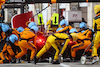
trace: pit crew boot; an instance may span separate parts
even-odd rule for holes
[[[52,64],[60,64],[59,60],[58,59],[55,63],[53,60]]]
[[[92,64],[98,63],[99,61],[99,57],[95,57],[97,58],[92,60]]]
[[[18,60],[18,63],[21,63],[20,57]]]
[[[71,62],[78,62],[74,59],[76,58],[72,58]]]
[[[16,63],[16,58],[11,58],[11,62],[14,63]]]
[[[37,56],[34,56],[34,63],[35,65],[38,61],[39,60],[35,57]]]
[[[9,60],[5,59],[4,61],[3,59],[3,63],[9,63]]]

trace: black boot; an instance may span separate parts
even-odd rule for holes
[[[29,60],[28,63],[31,63]]]
[[[11,58],[11,63],[16,63],[16,58]]]
[[[20,57],[18,60],[18,63],[21,63]]]
[[[59,60],[58,59],[55,63],[53,60],[52,64],[60,64]]]
[[[39,60],[35,57],[37,56],[34,56],[34,63],[35,65],[38,61]]]
[[[3,59],[3,63],[9,63],[9,60],[5,59],[4,61]]]
[[[77,60],[71,60],[71,62],[77,62]]]
[[[32,63],[30,61],[31,52],[32,51],[28,49],[27,58],[28,63]]]
[[[75,58],[73,57],[71,61],[72,62],[76,62]]]

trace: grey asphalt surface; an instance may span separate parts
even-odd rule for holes
[[[11,64],[13,63],[5,64],[0,64],[0,67],[100,67],[100,61],[99,64],[90,65],[92,64],[89,63],[85,63],[87,64],[83,65],[79,62],[64,62],[60,64],[53,64],[45,62],[43,63],[37,63],[36,65],[32,63],[30,63],[24,62],[26,63],[21,63]]]

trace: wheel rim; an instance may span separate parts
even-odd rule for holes
[[[86,62],[86,57],[82,56],[81,59],[81,64],[85,64]]]
[[[61,57],[61,64],[63,61],[63,57]]]
[[[49,58],[49,63],[53,62],[52,61],[52,58],[50,56]]]

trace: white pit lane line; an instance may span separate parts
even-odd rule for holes
[[[24,66],[35,65],[32,63],[20,63],[18,64],[2,64],[0,65],[9,66]],[[71,66],[61,63],[59,65],[62,67],[71,67]],[[42,65],[40,64],[47,65],[51,63],[49,63],[37,63],[37,65]],[[52,63],[52,65],[53,65],[53,64]]]
[[[71,67],[71,66],[61,63],[60,66],[65,67]]]

